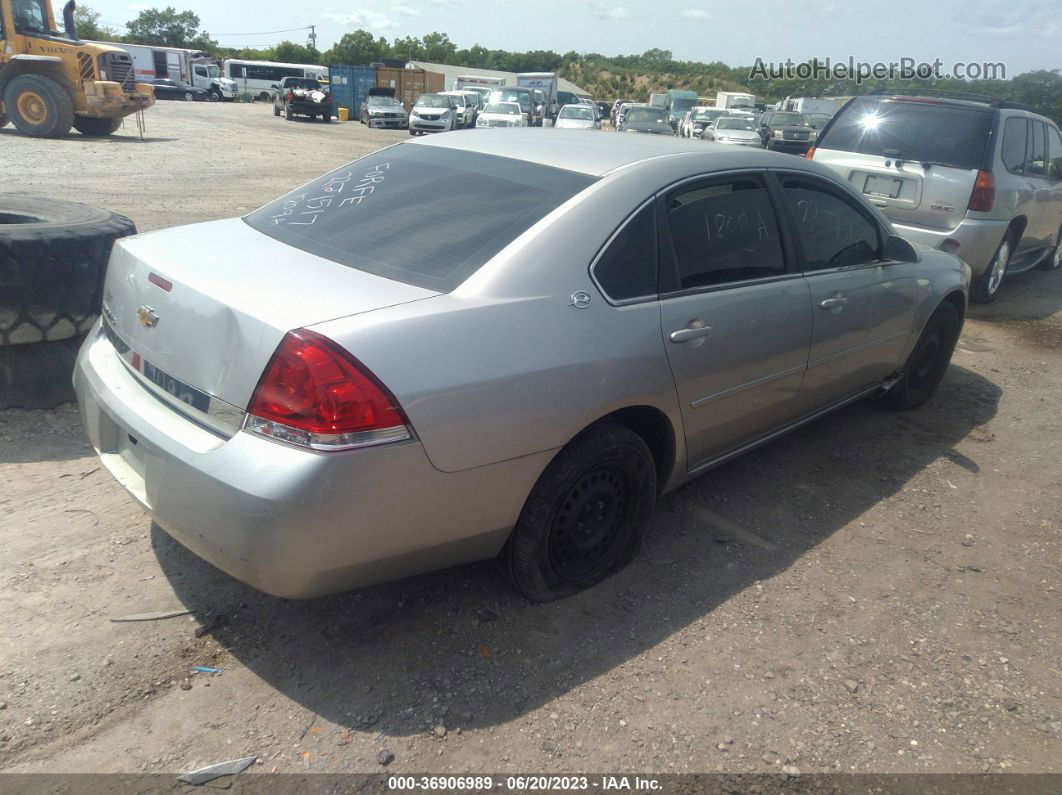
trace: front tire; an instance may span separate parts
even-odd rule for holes
[[[642,438],[624,426],[607,422],[592,427],[575,439],[551,461],[531,491],[498,563],[501,569],[521,595],[533,602],[546,602],[578,592],[600,582],[629,563],[646,532],[656,499],[656,472],[652,454]]]
[[[1043,270],[1051,271],[1062,267],[1062,228],[1060,228],[1056,240],[1056,244],[1050,256],[1037,266]],[[0,127],[3,127],[2,123],[0,123]]]
[[[275,117],[279,117],[281,114],[280,110],[276,105],[274,102],[273,107],[273,113]]]
[[[16,128],[24,134],[34,137],[61,137],[68,134],[74,122],[73,100],[59,84],[50,78],[37,75],[21,75],[11,80],[4,93],[5,112],[9,114]]]
[[[930,318],[905,364],[899,379],[880,400],[883,404],[898,410],[909,410],[924,404],[937,388],[948,367],[963,324],[958,312],[950,302],[943,302]]]
[[[972,301],[984,304],[991,303],[997,296],[1004,279],[1015,244],[1013,232],[1008,231],[1004,236],[984,273],[972,280],[970,295]]]
[[[108,136],[114,133],[122,124],[122,118],[101,118],[75,117],[72,126],[82,134],[88,136]]]

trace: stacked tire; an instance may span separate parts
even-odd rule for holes
[[[71,378],[79,346],[98,317],[102,301],[103,281],[110,252],[115,239],[136,233],[134,223],[126,217],[75,203],[14,194],[0,194],[0,408],[51,408],[74,399]]]

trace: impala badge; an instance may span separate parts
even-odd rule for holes
[[[150,306],[142,305],[137,310],[136,314],[139,321],[142,325],[148,328],[153,328],[159,323],[159,315]]]

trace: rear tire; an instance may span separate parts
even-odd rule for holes
[[[284,111],[284,115],[286,120],[291,121],[294,115],[290,106],[286,105]]]
[[[122,124],[122,118],[101,118],[75,117],[73,125],[81,134],[88,136],[108,136],[114,133]]]
[[[943,302],[930,318],[905,364],[899,379],[880,400],[883,404],[897,410],[909,410],[924,404],[937,388],[949,365],[962,326],[958,311],[950,302]]]
[[[275,117],[279,117],[281,114],[280,110],[274,103],[273,108],[273,113]]]
[[[194,95],[190,92],[186,92],[184,95],[184,101],[190,102],[194,100]]]
[[[973,279],[970,292],[970,297],[973,302],[984,304],[991,303],[997,297],[1005,276],[1015,243],[1013,231],[1008,231],[1001,241],[984,273]]]
[[[1062,228],[1060,228],[1056,240],[1056,244],[1050,255],[1042,262],[1038,266],[1040,269],[1048,271],[1056,270],[1062,266]]]
[[[6,126],[10,118],[4,113],[0,113],[0,129]]]
[[[524,597],[533,602],[546,602],[575,593],[600,582],[629,563],[646,532],[656,499],[656,472],[652,454],[642,438],[624,426],[607,422],[592,427],[574,440],[550,462],[529,495],[517,523],[498,561],[501,571]]]
[[[24,134],[34,137],[61,137],[68,134],[74,122],[73,100],[55,80],[39,75],[21,75],[11,80],[4,92],[5,112],[9,114],[16,128]]]

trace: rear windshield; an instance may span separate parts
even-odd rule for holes
[[[662,124],[665,120],[663,109],[655,108],[645,107],[643,108],[633,108],[626,114],[626,120],[631,123],[657,122]]]
[[[979,169],[983,161],[992,119],[991,112],[975,108],[929,103],[867,99],[851,101],[840,113],[818,142],[818,148],[846,151],[929,163],[966,169]]]
[[[349,267],[440,292],[450,292],[529,227],[596,180],[586,175],[514,159],[431,146],[403,143],[358,160],[312,182],[246,216],[244,220],[255,229],[279,241]]]
[[[589,107],[575,106],[564,106],[559,113],[559,118],[566,119],[594,120],[593,112]]]

